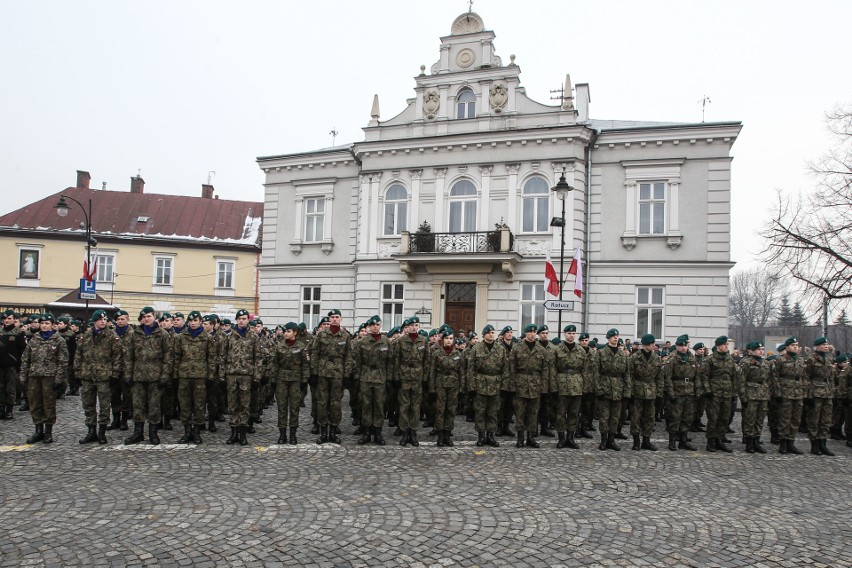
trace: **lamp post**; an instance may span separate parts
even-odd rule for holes
[[[61,194],[58,203],[54,206],[59,216],[64,218],[68,215],[69,209],[66,199],[69,199],[80,206],[85,218],[86,224],[86,230],[85,235],[86,239],[87,265],[90,271],[92,265],[91,246],[97,246],[97,242],[92,236],[92,226],[91,222],[92,212],[92,200],[88,198],[88,209],[79,201],[72,197]],[[90,316],[89,311],[89,300],[86,298],[86,319],[88,320]]]
[[[557,183],[551,190],[555,193],[562,203],[562,208],[561,217],[553,217],[550,223],[550,227],[561,227],[561,233],[560,264],[559,283],[559,300],[563,300],[564,276],[565,236],[566,214],[566,201],[568,194],[575,189],[566,182],[564,169]],[[562,309],[558,310],[558,334],[561,338],[562,330]]]

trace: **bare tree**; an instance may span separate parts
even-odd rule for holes
[[[852,299],[852,103],[837,107],[827,115],[828,126],[835,138],[835,143],[819,161],[809,165],[818,183],[812,192],[795,198],[779,193],[774,215],[761,232],[766,242],[762,255],[769,265],[801,282],[810,293],[811,302],[818,305],[825,300]]]
[[[733,275],[730,280],[730,293],[729,297],[730,311],[730,317],[733,324],[739,327],[764,327],[770,323],[779,308],[781,300],[781,280],[775,272],[768,270],[764,267],[755,267]]]

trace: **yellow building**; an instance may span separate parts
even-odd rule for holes
[[[55,314],[67,313],[82,318],[95,308],[124,309],[134,316],[143,306],[152,305],[158,312],[195,310],[229,317],[240,307],[257,312],[257,268],[263,212],[263,203],[217,199],[211,185],[202,185],[201,196],[195,197],[144,193],[144,179],[138,176],[131,178],[131,192],[96,190],[89,188],[89,172],[78,171],[76,185],[0,217],[0,264],[14,269],[0,273],[0,307],[31,313],[49,310]],[[77,299],[86,266],[87,253],[91,254],[96,300]],[[87,224],[91,227],[91,241],[87,248]]]

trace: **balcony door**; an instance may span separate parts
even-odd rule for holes
[[[468,232],[476,232],[477,205],[477,192],[476,188],[472,182],[468,180],[460,180],[453,185],[449,195],[449,232],[453,233]]]
[[[476,293],[477,287],[476,283],[467,282],[469,283],[447,283],[445,295],[445,321],[458,335],[458,330],[462,329],[468,332],[474,330],[476,309]]]

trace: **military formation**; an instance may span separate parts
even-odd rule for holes
[[[649,333],[633,344],[621,339],[618,329],[609,329],[602,344],[570,323],[552,340],[547,326],[526,325],[517,338],[512,328],[486,325],[480,333],[456,331],[445,325],[427,332],[415,316],[384,333],[380,316],[373,316],[351,333],[343,324],[340,310],[331,310],[311,333],[303,323],[289,322],[270,331],[246,310],[237,310],[233,321],[197,311],[158,314],[146,306],[131,325],[129,313],[120,310],[111,318],[99,309],[86,324],[46,314],[24,318],[10,310],[4,311],[0,347],[0,419],[12,421],[15,403],[30,413],[35,429],[26,443],[53,442],[57,398],[80,395],[87,431],[79,444],[108,444],[107,431],[132,429],[123,444],[160,444],[160,431],[174,429],[170,421],[179,419],[184,430],[178,444],[202,444],[202,431],[215,432],[226,419],[231,430],[225,444],[245,446],[267,407],[277,403],[278,444],[298,444],[299,417],[309,398],[312,430],[318,444],[341,444],[343,390],[348,390],[351,416],[358,444],[386,445],[392,436],[403,446],[419,447],[418,432],[423,424],[441,447],[454,445],[453,433],[457,416],[474,423],[477,446],[500,446],[499,437],[512,437],[516,447],[540,448],[539,436],[557,437],[556,449],[580,449],[580,441],[598,431],[600,451],[618,451],[628,422],[634,450],[658,451],[650,438],[658,422],[665,421],[669,450],[697,451],[689,434],[706,429],[706,452],[732,452],[731,427],[738,404],[741,410],[743,444],[747,453],[767,453],[761,439],[766,425],[779,454],[804,454],[794,443],[798,432],[808,433],[811,454],[834,456],[826,440],[844,440],[852,448],[852,374],[847,357],[836,353],[826,338],[818,338],[805,354],[794,336],[777,346],[778,355],[765,358],[766,348],[759,342],[748,343],[744,353],[729,353],[729,339],[721,335],[709,349],[683,335],[664,347]]]

